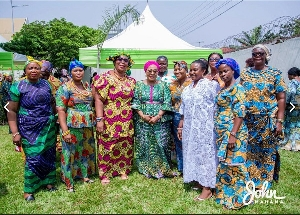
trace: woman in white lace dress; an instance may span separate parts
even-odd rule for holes
[[[190,67],[190,76],[193,82],[183,90],[182,97],[182,102],[180,108],[181,120],[178,127],[178,138],[182,139],[183,155],[183,177],[184,183],[187,183],[197,181],[202,188],[202,193],[194,200],[204,200],[209,198],[213,195],[211,189],[215,188],[216,180],[217,159],[216,156],[216,144],[214,130],[214,120],[215,98],[220,88],[218,82],[204,78],[208,70],[208,65],[207,61],[201,60],[195,60]]]

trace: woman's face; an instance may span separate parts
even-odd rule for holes
[[[81,81],[84,75],[84,71],[83,68],[78,67],[74,67],[76,68],[73,68],[71,72],[72,76],[72,79],[76,82]]]
[[[168,62],[165,60],[167,59],[161,58],[157,60],[157,62],[160,66],[160,71],[158,71],[162,73],[165,72],[167,70],[168,66]]]
[[[192,63],[190,67],[190,74],[189,72],[190,77],[193,81],[197,81],[203,78],[203,76],[205,72],[205,70],[201,68],[201,67],[200,63]]]
[[[293,75],[289,75],[288,73],[288,79],[291,80],[295,78],[297,76]]]
[[[252,50],[252,57],[254,64],[254,66],[258,66],[265,65],[266,58],[266,54],[264,50],[261,48],[256,48]]]
[[[41,68],[39,64],[35,62],[32,62],[27,65],[25,70],[26,72],[27,79],[31,81],[38,81],[39,77],[40,79]]]
[[[118,57],[115,62],[115,66],[116,70],[122,72],[126,72],[128,67],[129,60],[127,56],[122,55]]]
[[[225,64],[221,64],[218,69],[219,75],[221,79],[222,80],[226,83],[230,83],[234,77],[234,72],[231,68],[231,67]]]
[[[209,64],[210,68],[215,68],[215,64],[221,59],[219,55],[217,54],[213,54],[209,59]]]
[[[178,65],[180,64],[176,64],[174,68],[174,74],[178,80],[185,80],[187,76],[187,71],[183,68]]]
[[[12,82],[12,76],[10,75],[9,74],[6,78],[6,79],[8,82]]]
[[[147,80],[153,82],[154,80],[155,82],[157,77],[158,71],[158,70],[156,66],[155,65],[151,65],[147,68],[146,72],[146,76]]]

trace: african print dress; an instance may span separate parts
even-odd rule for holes
[[[219,159],[219,163],[217,171],[216,184],[216,202],[223,205],[229,209],[240,209],[243,205],[243,198],[247,193],[246,188],[246,184],[249,180],[249,175],[245,166],[246,160],[248,130],[244,120],[235,136],[237,138],[234,149],[228,149],[227,147],[230,135],[234,125],[234,118],[239,117],[244,119],[245,113],[245,107],[244,103],[245,99],[245,90],[240,84],[235,84],[229,88],[221,90],[216,98],[217,108],[214,123],[215,123],[217,150],[217,155]]]
[[[181,115],[184,115],[183,129],[182,134],[183,160],[183,178],[185,184],[193,181],[199,182],[202,186],[207,187],[214,188],[216,183],[217,158],[216,153],[216,142],[214,130],[215,97],[220,89],[219,84],[215,81],[211,81],[205,78],[198,80],[197,86],[193,87],[194,83],[193,82],[183,90],[181,97],[182,101],[179,111]]]
[[[170,89],[172,101],[172,108],[173,106],[175,112],[173,117],[172,124],[172,129],[173,139],[175,143],[176,156],[177,164],[178,171],[182,173],[183,169],[183,164],[182,145],[182,141],[178,139],[177,133],[177,129],[181,118],[181,116],[179,112],[179,108],[181,103],[181,94],[184,88],[190,84],[191,84],[192,80],[189,78],[187,78],[182,85],[179,85],[179,83],[177,80],[173,81],[170,85]]]
[[[251,67],[241,72],[240,81],[246,92],[246,115],[245,119],[249,132],[247,150],[247,161],[246,165],[250,174],[250,180],[252,180],[257,188],[261,188],[264,182],[268,182],[268,188],[270,187],[273,180],[278,181],[279,177],[280,157],[278,151],[279,145],[279,141],[284,138],[281,136],[275,137],[276,123],[276,118],[278,109],[276,95],[278,93],[287,91],[281,71],[275,68],[269,67],[265,70],[255,70]]]
[[[51,184],[52,186],[56,181],[56,170],[55,163],[56,159],[55,142],[55,128],[54,130],[55,123],[53,111],[51,104],[51,87],[47,81],[41,79],[36,83],[31,83],[26,79],[12,83],[10,90],[10,96],[9,101],[19,102],[19,109],[17,119],[18,130],[22,138],[22,147],[26,156],[24,178],[24,193],[34,193],[39,187]]]
[[[172,111],[171,100],[171,96],[168,83],[160,81],[157,85],[151,86],[147,85],[143,81],[139,81],[136,85],[134,95],[133,104],[133,108],[141,111],[146,115],[154,116],[158,115],[159,111],[162,110],[166,111],[159,121],[154,124],[150,124],[146,122],[135,112],[134,118],[135,132],[135,160],[139,172],[149,178],[153,177],[156,178],[163,178],[164,176],[171,177],[177,175],[171,169],[170,165],[171,157],[171,125],[172,115],[166,112],[168,111]]]
[[[98,145],[98,163],[100,180],[123,174],[128,174],[131,170],[133,162],[133,141],[134,129],[133,125],[131,104],[134,92],[134,87],[136,82],[134,78],[126,76],[125,80],[120,80],[109,73],[109,71],[98,76],[95,76],[93,85],[95,89],[104,100],[103,103],[104,113],[103,111],[104,131],[97,137]]]
[[[287,103],[286,107],[285,116],[285,140],[280,144],[286,144],[283,149],[295,151],[300,151],[300,83],[298,80],[294,79],[289,82],[288,87],[286,98],[286,103]],[[295,107],[291,112],[292,106],[289,104],[292,103]]]
[[[69,81],[59,87],[56,93],[56,106],[65,108],[66,114],[67,115],[66,122],[71,135],[71,144],[64,141],[62,137],[61,138],[62,145],[61,162],[61,178],[66,184],[68,188],[74,188],[74,179],[80,179],[87,178],[95,173],[96,167],[95,146],[95,142],[93,130],[93,126],[95,125],[95,117],[92,108],[93,97],[88,83],[85,84],[85,91],[80,91],[75,85],[73,81]],[[62,131],[60,131],[61,136]]]

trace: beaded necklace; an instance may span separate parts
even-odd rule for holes
[[[89,96],[90,94],[90,93],[87,89],[82,82],[81,82],[83,86],[84,90],[80,90],[78,87],[78,85],[77,87],[72,79],[71,83],[74,88],[76,92],[84,96]]]

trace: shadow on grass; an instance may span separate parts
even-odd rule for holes
[[[8,191],[5,183],[0,183],[0,197],[2,197],[8,194]]]

